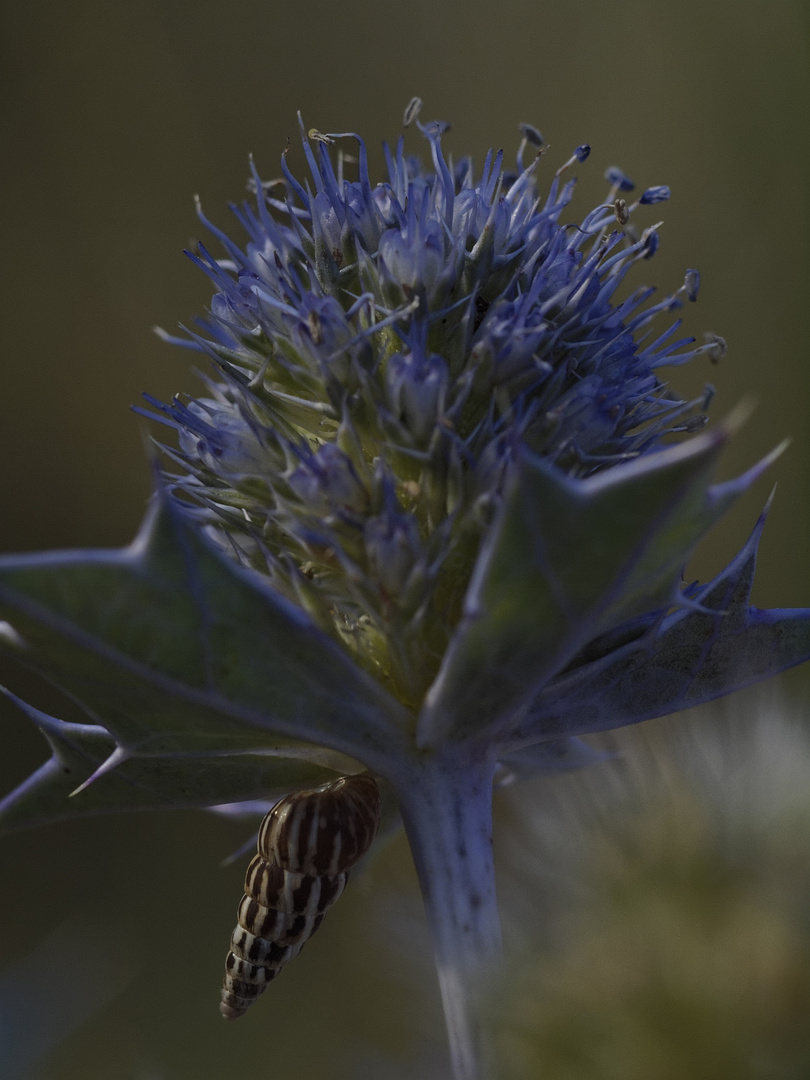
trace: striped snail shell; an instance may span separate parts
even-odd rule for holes
[[[238,923],[232,935],[219,1009],[225,1019],[236,1019],[244,1014],[282,969],[299,951],[321,924],[329,908],[343,892],[351,867],[370,849],[380,822],[381,803],[378,785],[369,773],[347,776],[315,789],[296,792],[281,799],[264,817],[258,833],[258,852],[247,869],[244,895],[238,907]]]

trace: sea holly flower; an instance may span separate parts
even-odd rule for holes
[[[660,378],[659,369],[725,353],[725,341],[712,333],[698,346],[669,315],[699,295],[697,270],[660,301],[650,288],[622,289],[626,275],[658,250],[658,225],[650,211],[671,194],[660,184],[628,203],[634,184],[619,168],[608,168],[606,201],[576,221],[570,170],[589,156],[583,144],[553,173],[538,129],[523,124],[515,171],[505,171],[502,152],[487,154],[481,170],[444,156],[441,123],[421,124],[417,99],[405,115],[427,141],[431,165],[407,154],[403,139],[386,151],[387,179],[373,187],[361,136],[300,131],[309,179],[298,179],[283,156],[280,179],[265,183],[252,165],[253,199],[233,210],[248,239],[242,247],[198,213],[224,250],[218,258],[202,244],[189,256],[216,287],[208,316],[176,343],[204,354],[213,369],[199,398],[148,399],[146,414],[169,430],[166,469],[140,534],[127,549],[9,556],[0,560],[2,648],[56,683],[86,711],[87,724],[68,724],[18,702],[51,742],[54,758],[1,804],[9,828],[110,808],[247,803],[367,768],[386,784],[387,804],[401,812],[419,874],[434,938],[456,1076],[470,1080],[485,1066],[473,995],[481,971],[500,949],[490,836],[493,781],[531,772],[581,766],[598,757],[578,737],[674,711],[761,679],[810,656],[810,610],[759,612],[747,604],[759,531],[713,583],[683,585],[682,570],[699,539],[774,457],[735,480],[715,483],[716,463],[736,418],[703,432],[710,393],[684,401]]]

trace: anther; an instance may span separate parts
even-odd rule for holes
[[[308,138],[314,141],[320,142],[328,145],[333,144],[335,140],[329,136],[322,133],[317,129],[313,128],[308,131]]]
[[[408,127],[418,118],[423,106],[423,101],[418,96],[414,96],[409,102],[404,112],[403,121],[403,127]]]
[[[572,155],[557,171],[555,175],[559,177],[576,162],[581,163],[585,161],[589,155],[591,149],[588,144],[582,144],[576,148]]]
[[[700,350],[707,353],[712,364],[717,364],[727,355],[728,347],[725,339],[721,336],[712,332],[704,332],[704,338],[707,344]]]

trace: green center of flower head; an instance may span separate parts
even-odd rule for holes
[[[282,158],[283,179],[263,184],[253,167],[255,204],[233,208],[249,239],[244,250],[199,215],[227,251],[217,260],[201,245],[192,257],[218,288],[201,334],[171,341],[208,353],[217,371],[203,398],[157,402],[158,419],[179,431],[179,448],[163,449],[182,469],[166,480],[218,541],[240,561],[270,578],[276,590],[297,604],[408,706],[417,707],[432,684],[458,620],[481,542],[519,453],[540,454],[571,476],[586,476],[656,448],[664,435],[701,426],[706,399],[688,403],[670,395],[654,371],[706,351],[715,359],[725,350],[721,338],[691,349],[693,338],[677,339],[678,320],[653,341],[647,333],[654,316],[697,296],[699,274],[690,269],[683,286],[658,304],[645,306],[654,290],[642,287],[614,307],[612,300],[630,266],[654,255],[659,243],[656,223],[638,233],[630,220],[636,209],[668,199],[668,187],[651,187],[629,206],[623,197],[634,185],[619,169],[608,169],[609,195],[577,225],[563,218],[576,182],[560,178],[590,151],[581,145],[551,178],[544,197],[537,192],[544,151],[540,132],[524,124],[515,173],[504,172],[501,152],[487,154],[480,176],[466,157],[455,164],[441,152],[442,123],[421,124],[418,98],[405,111],[430,144],[432,169],[405,154],[402,138],[393,153],[385,147],[388,178],[372,188],[363,140],[355,134],[300,133],[312,180],[299,183]],[[338,149],[345,138],[360,147],[356,161]],[[343,175],[349,163],[358,179]]]

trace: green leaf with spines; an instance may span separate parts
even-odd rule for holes
[[[356,762],[337,754],[312,749],[312,755],[295,758],[288,757],[289,748],[264,747],[241,752],[141,755],[121,754],[113,737],[102,726],[64,722],[37,709],[0,687],[1,691],[32,720],[46,738],[52,750],[52,757],[13,791],[0,800],[0,831],[12,831],[63,819],[121,810],[143,810],[208,806],[215,803],[280,797],[292,788],[317,786],[334,778],[336,774],[361,768]]]
[[[16,646],[8,635],[0,638],[0,647],[59,686],[80,704],[90,719],[110,731],[124,751],[150,755],[234,750],[289,745],[294,756],[306,742],[333,749],[363,761],[386,756],[401,743],[412,720],[405,710],[299,610],[274,593],[262,576],[242,569],[205,539],[197,523],[170,498],[159,494],[134,544],[120,551],[86,551],[0,557],[0,612],[22,641]]]
[[[648,616],[616,629],[606,644],[598,641],[563,674],[549,683],[507,739],[517,746],[532,739],[552,739],[555,743],[563,736],[600,731],[635,723],[692,707],[761,680],[810,658],[810,609],[784,609],[762,610],[749,606],[758,546],[767,513],[767,506],[746,544],[725,569],[710,583],[688,589],[688,604],[660,618]]]
[[[569,478],[544,459],[525,451],[508,485],[498,519],[486,538],[466,596],[463,617],[419,720],[419,744],[426,747],[446,738],[461,740],[486,735],[493,737],[591,639],[638,614],[664,609],[676,601],[681,571],[698,540],[774,457],[770,456],[738,480],[711,487],[718,457],[732,428],[727,426],[582,480]]]

